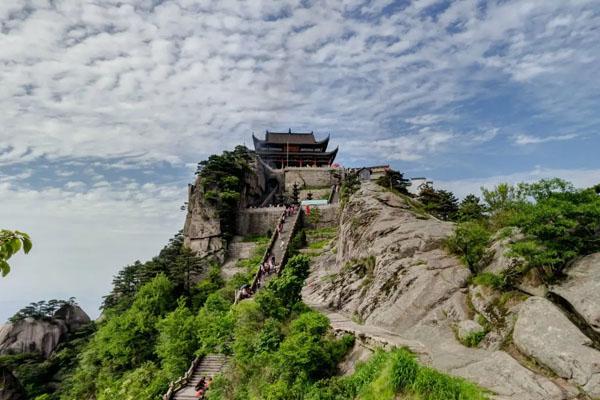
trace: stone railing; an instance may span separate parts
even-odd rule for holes
[[[164,400],[172,400],[173,396],[176,392],[184,387],[188,384],[194,373],[196,369],[203,357],[203,355],[196,357],[192,362],[190,367],[184,375],[177,380],[170,383],[167,393],[161,398]]]
[[[298,229],[301,219],[303,212],[302,208],[300,207],[294,217],[295,218],[292,226],[289,239],[284,251],[281,261],[279,271],[280,274],[286,263],[289,253],[289,246],[294,236]]]
[[[279,236],[277,229],[274,229],[270,240],[261,260],[259,265],[264,264],[267,260],[272,251],[273,247],[274,247]],[[252,282],[251,287],[252,291],[255,291],[258,283],[260,279],[261,269],[259,267]],[[285,212],[285,208],[282,212],[278,221],[284,216],[286,211]]]

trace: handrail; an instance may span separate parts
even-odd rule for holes
[[[301,206],[296,213],[294,222],[291,228],[290,237],[290,239],[286,245],[284,252],[283,252],[279,270],[278,273],[280,274],[284,267],[287,261],[287,258],[289,254],[289,246],[298,227],[301,215],[303,212],[303,210]]]
[[[175,381],[170,383],[167,393],[163,396],[163,400],[172,400],[174,394],[179,390],[187,385],[194,373],[197,367],[204,356],[197,356],[192,362],[190,367],[182,377]]]
[[[263,265],[266,261],[273,248],[276,243],[276,241],[279,236],[278,230],[274,228],[274,230],[268,245],[264,253],[259,265]],[[260,278],[261,271],[260,266],[256,273],[251,285],[251,289],[254,291]],[[286,212],[286,210],[283,210],[278,220],[278,222],[282,219]]]

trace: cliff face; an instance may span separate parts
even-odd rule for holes
[[[469,284],[470,271],[442,248],[444,239],[453,232],[453,225],[422,214],[407,200],[388,192],[373,183],[364,183],[361,189],[351,197],[341,213],[337,244],[314,261],[311,275],[303,292],[304,301],[330,315],[332,325],[351,330],[365,337],[395,345],[406,345],[418,353],[421,361],[445,372],[471,380],[494,392],[497,399],[538,400],[588,398],[580,390],[594,397],[599,396],[600,352],[594,349],[594,342],[582,334],[568,318],[548,320],[544,315],[565,314],[558,306],[545,299],[540,303],[522,293],[505,296],[489,288]],[[590,303],[597,297],[593,295],[578,303],[580,314],[594,326],[596,313]],[[463,344],[473,334],[485,335],[484,341],[472,348]],[[575,271],[569,281],[571,285],[588,269],[585,265]],[[569,298],[575,291],[567,285],[560,293]],[[515,339],[516,345],[512,344],[512,331],[517,323]],[[551,332],[559,332],[560,337],[553,340]],[[531,357],[544,367],[534,367]],[[593,288],[586,287],[587,293],[593,293]],[[577,364],[576,358],[585,361]],[[502,262],[495,257],[492,262]]]
[[[217,208],[206,199],[201,177],[199,175],[194,184],[189,186],[188,195],[188,210],[183,230],[185,245],[201,257],[212,257],[220,262],[224,261],[227,244],[224,237]],[[279,178],[255,157],[250,165],[250,172],[245,175],[238,205],[239,210],[250,206],[259,206],[268,194],[279,185]]]
[[[0,328],[0,354],[13,354],[35,352],[40,352],[43,356],[48,357],[69,332],[73,332],[79,329],[83,326],[91,322],[89,316],[79,307],[75,305],[66,305],[58,309],[51,320],[36,320],[31,318],[27,318],[13,323],[7,323]]]

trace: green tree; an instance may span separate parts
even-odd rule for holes
[[[376,181],[376,183],[383,187],[396,190],[401,193],[408,195],[409,193],[407,189],[410,181],[407,179],[405,179],[403,173],[392,169],[387,169],[384,175],[379,177]]]
[[[469,194],[461,201],[458,208],[458,212],[457,216],[459,221],[480,220],[484,218],[485,208],[483,204],[481,204],[479,197],[472,194]]]
[[[197,329],[197,320],[190,310],[185,306],[185,299],[180,298],[178,302],[178,307],[158,322],[157,326],[159,335],[156,347],[156,352],[161,360],[161,367],[164,372],[173,379],[183,374],[186,370],[189,364],[191,355],[198,349]]]
[[[0,273],[3,278],[10,272],[10,267],[8,260],[22,249],[25,254],[29,253],[32,247],[32,243],[28,234],[18,231],[0,230]]]
[[[444,190],[436,190],[430,185],[424,185],[419,193],[418,198],[425,207],[428,212],[443,220],[451,220],[455,218],[458,210],[458,200],[452,192]]]
[[[447,239],[446,244],[449,250],[460,257],[461,259],[473,273],[477,273],[483,268],[487,258],[488,247],[490,240],[490,233],[480,222],[474,221],[469,221],[458,224],[454,233]]]

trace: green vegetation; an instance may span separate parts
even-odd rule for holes
[[[457,213],[459,209],[457,198],[452,194],[454,193],[444,190],[437,190],[428,184],[422,187],[417,199],[423,204],[427,212],[443,220],[453,220],[457,217]]]
[[[175,286],[174,292],[191,296],[195,290],[191,285],[199,274],[214,268],[215,264],[210,260],[197,257],[188,249],[183,246],[183,235],[179,231],[160,252],[158,256],[149,261],[143,263],[138,261],[121,269],[113,279],[113,288],[110,294],[104,297],[102,309],[125,310],[132,304],[133,298],[142,286],[160,274],[164,274]]]
[[[342,208],[349,200],[350,196],[356,192],[361,186],[360,180],[357,174],[352,174],[348,173],[343,179],[340,191],[340,204]]]
[[[483,272],[474,276],[472,280],[475,284],[492,288],[497,289],[501,289],[505,287],[507,283],[505,277],[502,275],[495,274],[490,272]]]
[[[401,172],[391,169],[387,169],[384,175],[377,178],[376,183],[381,186],[398,192],[403,194],[408,195],[409,193],[407,189],[409,185],[410,181],[404,178],[404,176]]]
[[[466,221],[481,220],[485,217],[486,207],[481,203],[479,198],[473,194],[469,194],[460,202],[456,216],[459,221],[464,222]]]
[[[574,259],[600,250],[600,196],[595,188],[577,190],[569,183],[556,178],[528,184],[521,183],[517,185],[501,184],[492,189],[481,188],[485,204],[483,217],[478,217],[482,210],[478,200],[474,196],[470,197],[469,204],[463,207],[462,215],[466,221],[458,225],[455,233],[447,242],[449,250],[462,258],[465,263],[473,272],[478,273],[486,263],[486,249],[493,234],[498,239],[506,238],[516,231],[523,234],[524,238],[511,244],[509,254],[515,258],[516,263],[500,276],[494,277],[487,275],[474,278],[474,282],[497,288],[510,289],[514,283],[531,270],[535,270],[542,279],[552,282],[560,278],[565,267]]]
[[[67,300],[60,300],[54,299],[46,301],[45,300],[34,302],[16,312],[8,321],[14,323],[27,318],[32,318],[36,320],[49,320],[53,316],[55,312],[63,306],[68,304],[72,305],[76,304],[74,296]]]
[[[37,353],[0,356],[0,368],[5,367],[12,371],[22,384],[27,394],[27,398],[36,398],[36,396],[47,394],[46,400],[55,399],[57,387],[61,385],[64,380],[71,372],[77,363],[77,357],[88,343],[91,336],[95,331],[95,324],[92,323],[78,331],[73,333],[62,343],[58,347],[48,359]]]
[[[8,260],[22,249],[25,254],[29,253],[32,247],[32,243],[28,234],[18,231],[2,230],[0,232],[0,273],[3,278],[10,272],[10,265],[8,264]]]
[[[232,151],[225,151],[220,155],[212,155],[206,160],[199,163],[199,173],[200,184],[206,201],[215,206],[219,214],[220,224],[223,235],[226,239],[231,238],[235,232],[236,224],[237,211],[242,192],[247,175],[253,173],[250,167],[251,155],[250,151],[244,146],[238,146]]]
[[[341,400],[352,399],[375,400],[394,400],[400,394],[407,398],[418,400],[482,400],[488,398],[480,388],[462,379],[446,375],[432,369],[419,365],[414,356],[408,351],[404,349],[395,349],[388,353],[378,349],[368,362],[358,365],[354,374],[344,377],[336,377],[319,383],[310,389],[304,399],[311,400]]]
[[[462,340],[461,341],[465,346],[470,347],[477,347],[482,340],[483,340],[488,332],[484,330],[485,331],[473,332],[468,335]]]
[[[487,261],[488,249],[490,241],[490,234],[485,225],[479,222],[470,221],[458,224],[454,233],[446,241],[446,245],[449,251],[459,256],[461,259],[469,268],[473,273],[478,273],[485,265]]]

